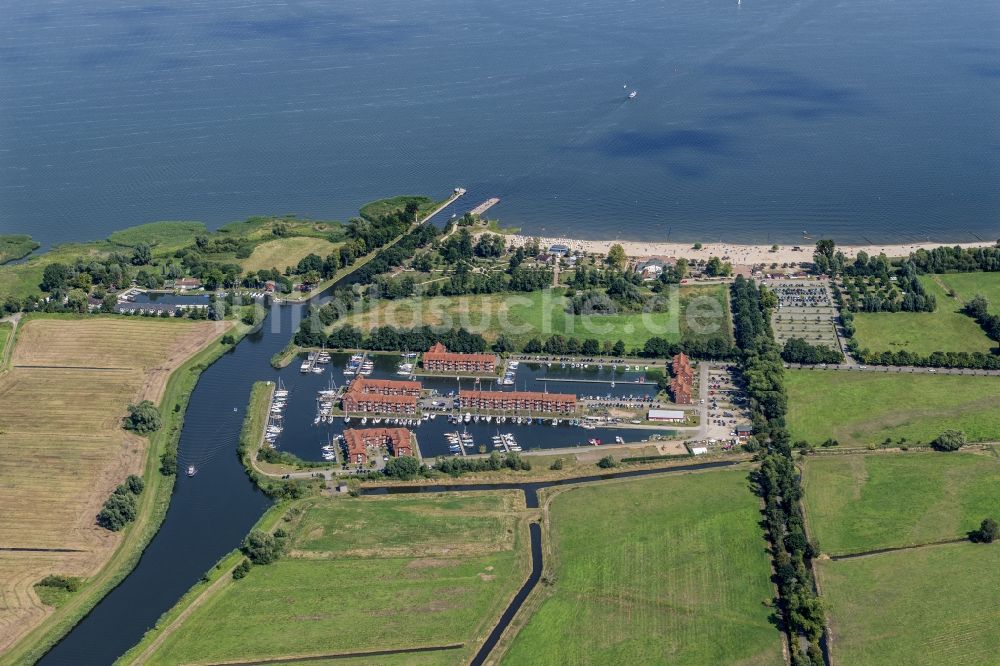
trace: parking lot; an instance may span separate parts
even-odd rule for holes
[[[836,350],[840,349],[836,327],[839,314],[826,281],[799,281],[776,281],[766,284],[778,297],[778,307],[772,315],[772,324],[777,342],[781,344],[791,338],[802,338],[811,344],[825,346]]]
[[[731,448],[736,437],[735,429],[737,425],[746,425],[750,423],[750,418],[747,399],[740,386],[736,368],[732,365],[709,365],[707,373],[707,382],[701,399],[705,401],[706,417],[704,435],[710,445],[714,439],[716,444],[724,449]]]

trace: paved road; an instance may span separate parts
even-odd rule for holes
[[[1000,370],[990,370],[955,368],[935,368],[904,366],[883,366],[840,364],[828,364],[814,365],[785,363],[783,367],[793,369],[820,370],[830,370],[856,372],[865,372],[889,374],[940,374],[957,375],[1000,376]]]

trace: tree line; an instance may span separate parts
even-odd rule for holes
[[[786,425],[787,401],[782,360],[770,324],[770,313],[777,303],[776,297],[764,287],[738,276],[730,288],[737,343],[740,349],[740,366],[748,395],[754,427],[753,448],[764,447],[758,454],[761,465],[750,476],[765,504],[764,521],[772,549],[778,594],[777,607],[790,638],[792,665],[797,666],[822,666],[824,662],[819,643],[825,627],[823,606],[816,594],[812,573],[812,560],[820,551],[807,540],[800,504],[802,489],[792,458],[792,449]],[[804,653],[800,646],[799,636],[808,640],[808,647]]]

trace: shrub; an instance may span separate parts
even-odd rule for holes
[[[133,495],[140,495],[144,489],[144,482],[142,478],[133,474],[128,476],[124,485]]]
[[[123,418],[123,427],[128,430],[145,435],[159,430],[162,424],[159,412],[155,405],[150,400],[144,400],[136,405],[128,405],[129,415]]]
[[[964,432],[953,430],[946,430],[939,435],[936,439],[931,442],[931,446],[936,450],[941,451],[956,451],[966,444],[966,437]]]
[[[284,551],[285,539],[261,530],[254,529],[244,539],[241,550],[253,564],[268,564],[277,560]]]
[[[550,470],[562,470],[564,464],[562,458],[557,458],[549,467]]]
[[[240,563],[232,572],[232,577],[235,581],[241,579],[247,575],[252,567],[251,563],[248,559],[244,558]]]
[[[598,460],[597,466],[603,469],[608,469],[617,467],[619,464],[612,455],[608,455]]]
[[[982,521],[979,529],[971,532],[969,536],[971,541],[978,543],[993,543],[1000,535],[1000,527],[995,519],[987,518]]]

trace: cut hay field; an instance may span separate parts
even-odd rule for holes
[[[609,315],[574,315],[566,312],[568,300],[563,289],[542,290],[537,292],[387,300],[379,300],[371,307],[343,318],[336,325],[350,324],[366,331],[379,326],[389,325],[406,328],[425,325],[439,327],[463,327],[492,341],[501,333],[522,343],[534,337],[543,339],[555,334],[582,339],[594,338],[600,341],[624,341],[626,348],[640,348],[651,337],[663,337],[674,342],[684,337],[730,337],[728,300],[725,285],[681,287],[678,302],[671,303],[668,310],[663,312]],[[698,336],[693,331],[694,325],[702,323],[712,326],[704,335]],[[705,314],[715,312],[715,317]]]
[[[836,663],[862,666],[892,664],[935,666],[941,664],[997,664],[1000,651],[1000,599],[996,579],[1000,564],[1000,546],[976,544],[966,542],[882,554],[840,561],[817,560],[818,580],[826,606],[832,635],[831,650]]]
[[[760,526],[758,500],[748,486],[746,471],[727,470],[581,486],[558,494],[550,502],[548,513],[551,537],[551,557],[547,557],[545,575],[553,582],[540,588],[537,609],[529,616],[502,661],[506,664],[747,664],[782,663],[781,633],[767,620],[771,611],[763,603],[773,597],[766,543]]]
[[[9,370],[0,375],[0,495],[0,505],[6,509],[0,527],[0,545],[19,548],[61,548],[76,551],[58,554],[38,552],[4,553],[0,567],[0,651],[47,614],[30,587],[47,574],[92,576],[110,556],[121,538],[94,525],[94,517],[111,490],[130,473],[142,474],[148,440],[124,432],[119,425],[128,403],[144,399],[159,401],[170,371],[224,332],[226,323],[146,319],[40,317],[34,316],[21,320]]]
[[[152,632],[119,663],[130,663],[147,648],[152,648],[147,664],[187,664],[270,659],[462,643],[462,648],[427,655],[356,663],[467,664],[530,569],[527,532],[518,513],[524,509],[521,494],[509,490],[477,493],[310,499],[295,505],[305,510],[287,523],[277,522],[291,533],[291,551],[274,564],[253,567],[246,577],[235,582],[228,576],[191,605],[191,610],[178,625]]]
[[[920,280],[928,292],[936,297],[937,306],[935,312],[887,312],[869,313],[859,312],[854,315],[855,333],[854,337],[861,348],[876,352],[905,350],[924,355],[938,351],[947,352],[988,352],[996,346],[973,319],[961,313],[962,303],[952,298],[929,276],[921,276]]]
[[[1000,377],[827,371],[821,370],[786,370],[785,375],[789,399],[788,426],[794,440],[803,439],[816,445],[832,437],[843,446],[863,446],[882,443],[885,438],[907,438],[912,445],[918,441],[926,444],[947,429],[963,430],[971,441],[996,441],[1000,435]]]
[[[986,517],[993,515],[1000,519],[1000,458],[970,453],[936,453],[919,452],[899,455],[863,454],[807,457],[804,463],[805,502],[811,536],[818,541],[823,554],[840,555],[886,548],[909,546],[962,538]]]
[[[310,254],[315,254],[323,258],[340,247],[341,243],[333,243],[323,238],[304,236],[294,236],[267,241],[256,246],[249,258],[240,261],[244,271],[255,271],[275,268],[281,272],[288,266],[295,266],[301,259]]]
[[[960,273],[935,275],[931,277],[948,289],[952,289],[961,301],[969,301],[977,295],[986,297],[990,305],[989,311],[994,314],[1000,314],[1000,272],[979,272],[975,273]]]

